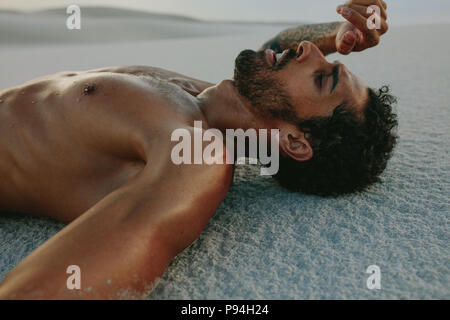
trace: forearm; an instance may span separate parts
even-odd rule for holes
[[[296,50],[301,41],[310,41],[317,45],[322,52],[326,55],[336,52],[336,36],[339,28],[343,22],[334,22],[330,23],[316,24],[303,25],[288,29],[283,31],[263,45],[259,50],[271,49],[278,53],[280,53],[287,49],[292,49]]]

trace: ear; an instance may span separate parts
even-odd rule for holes
[[[289,128],[291,129],[281,130],[279,143],[280,147],[284,154],[299,162],[304,162],[310,160],[313,156],[313,151],[311,146],[307,139],[305,138],[305,134],[296,128]]]

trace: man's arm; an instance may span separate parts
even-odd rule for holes
[[[210,166],[177,166],[169,164],[167,169],[154,163],[149,166],[137,177],[119,189],[110,194],[50,239],[27,257],[9,273],[0,284],[0,300],[7,299],[122,299],[143,298],[150,290],[156,279],[160,277],[172,259],[197,238],[224,197],[231,182],[231,166],[224,167]],[[67,280],[71,275],[66,273],[68,266],[79,266],[81,290],[71,290],[67,288]],[[157,174],[159,168],[165,174]],[[214,185],[211,181],[218,181]]]
[[[336,8],[337,13],[348,21],[317,24],[303,25],[283,31],[272,39],[265,43],[259,50],[271,49],[278,53],[288,49],[292,49],[296,50],[301,41],[311,41],[326,55],[337,52],[345,55],[354,52],[358,52],[377,45],[380,41],[380,37],[388,31],[387,16],[386,10],[388,5],[382,0],[349,0],[345,5],[341,5]],[[368,19],[375,19],[381,23],[376,28],[368,27]],[[378,6],[377,12],[375,12],[369,7]]]
[[[280,53],[287,49],[291,49],[296,50],[301,41],[311,41],[326,55],[337,52],[335,42],[338,31],[343,22],[333,22],[331,23],[313,24],[303,25],[288,29],[283,31],[273,38],[265,43],[259,50],[271,49],[278,53]]]

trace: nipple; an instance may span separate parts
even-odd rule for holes
[[[85,83],[84,89],[83,90],[84,94],[88,94],[92,93],[95,89],[95,84],[91,83]]]

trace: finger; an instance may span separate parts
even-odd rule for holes
[[[380,36],[376,29],[370,30],[367,26],[367,19],[359,13],[349,7],[344,7],[341,12],[342,16],[348,21],[353,24],[356,28],[362,32],[364,36],[364,40],[368,42],[369,45],[374,46],[378,44]]]
[[[358,12],[363,16],[367,18],[372,16],[373,15],[373,11],[372,13],[368,13],[368,8],[369,7],[355,4],[348,4],[346,5],[341,5],[337,7],[337,12],[340,13],[343,7],[349,7]],[[386,13],[385,11],[381,11],[380,9],[381,17],[382,19],[386,19]]]
[[[374,28],[382,35],[385,34],[388,30],[388,25],[385,19],[383,19],[375,13],[373,13],[367,18],[372,18],[375,14],[375,21],[380,21],[380,24],[378,28]],[[367,26],[367,21],[366,24]]]
[[[351,0],[347,1],[347,4],[358,4],[368,6],[373,5],[377,5],[385,9],[387,9],[387,5],[385,1],[381,0]]]
[[[378,30],[381,35],[385,34],[389,29],[388,23],[387,23],[385,19],[384,21],[382,18],[381,22],[380,29]]]
[[[365,9],[366,11],[368,6],[374,5],[378,6],[380,8],[380,12],[381,16],[383,19],[387,19],[387,14],[386,12],[387,6],[385,2],[381,0],[351,0],[347,2],[346,5],[357,5],[362,6],[367,8]]]
[[[379,0],[377,1],[379,2],[378,6],[380,9],[381,17],[382,15],[383,19],[387,20],[387,14],[386,10],[387,8],[386,3],[383,2],[385,1]]]
[[[344,33],[344,34],[338,41],[337,49],[339,53],[344,54],[342,55],[347,55],[352,52],[357,42],[357,35],[352,31],[348,31]]]

